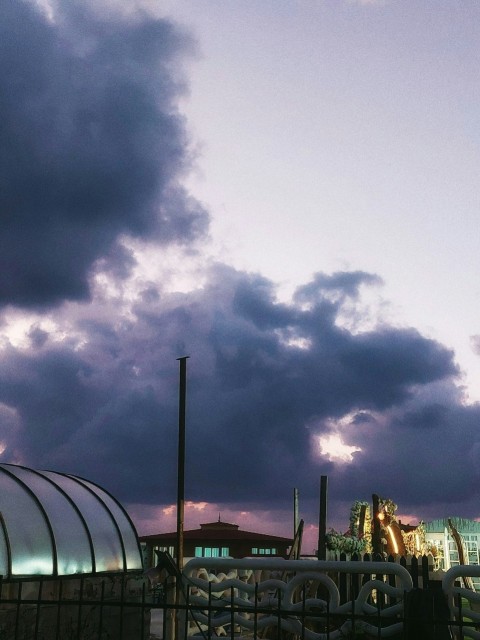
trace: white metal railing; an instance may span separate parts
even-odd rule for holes
[[[450,612],[450,616],[457,621],[467,618],[474,622],[480,623],[480,594],[465,586],[466,579],[471,578],[480,577],[480,565],[456,565],[448,570],[442,580],[442,589],[446,596]],[[465,627],[462,629],[463,637],[476,640],[480,640],[480,632],[472,627]],[[462,603],[467,603],[464,607]]]
[[[195,614],[190,607],[190,622],[184,617],[182,633],[194,634],[200,628],[208,637],[226,633],[223,627],[235,625],[235,636],[244,636],[261,631],[269,637],[267,629],[275,628],[275,638],[278,627],[308,640],[343,639],[355,623],[355,628],[378,637],[386,638],[402,632],[403,626],[404,594],[413,588],[411,576],[403,566],[390,562],[291,560],[268,558],[227,559],[223,558],[196,558],[188,562],[183,571],[184,585],[188,593],[188,604],[194,606]],[[349,576],[362,576],[357,589],[346,601],[341,602],[340,592],[336,582],[342,574]],[[328,632],[321,630],[322,622],[330,625]]]

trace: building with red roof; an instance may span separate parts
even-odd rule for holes
[[[276,556],[286,558],[288,554],[288,549],[293,545],[293,539],[272,535],[240,530],[238,525],[219,521],[200,525],[200,529],[184,530],[184,558],[201,557],[230,557],[235,558]],[[156,551],[166,551],[174,558],[177,532],[141,536],[139,539],[144,552],[145,567],[151,567],[156,565]]]

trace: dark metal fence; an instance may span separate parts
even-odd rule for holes
[[[431,576],[433,571],[433,557],[428,555],[418,556],[392,556],[394,555],[383,556],[379,554],[353,554],[349,557],[344,553],[340,553],[337,558],[341,562],[351,561],[358,562],[385,562],[398,563],[408,571],[412,579],[414,589],[421,588],[425,589],[436,582]],[[340,580],[340,586],[342,597],[347,598],[347,593],[343,591],[343,584]]]
[[[314,571],[312,561],[289,563],[295,569],[286,574],[283,563],[278,572],[262,569],[268,562],[251,562],[248,571],[241,565],[234,571],[223,573],[217,568],[184,572],[180,590],[176,588],[175,579],[167,577],[153,587],[142,574],[117,574],[3,581],[0,576],[0,640],[145,640],[156,638],[186,640],[190,635],[206,640],[222,637],[238,640],[243,637],[255,640],[339,640],[343,638],[417,640],[480,639],[480,619],[471,612],[469,602],[459,593],[455,595],[456,617],[452,618],[441,584],[428,578],[428,559],[413,560],[403,565],[390,559],[386,562],[350,558],[350,562],[316,563]],[[391,567],[399,564],[411,572],[411,584],[402,589],[404,572]],[[356,570],[351,569],[351,560],[358,563]]]
[[[148,640],[150,633],[150,613],[151,597],[147,582],[141,574],[122,574],[100,576],[40,577],[36,580],[18,579],[6,581],[0,577],[0,640]]]
[[[405,606],[396,613],[385,615],[384,610],[393,603],[381,598],[371,599],[371,609],[367,615],[356,611],[354,598],[350,603],[350,611],[342,612],[331,611],[328,600],[325,607],[316,609],[308,605],[309,595],[306,589],[302,589],[296,612],[284,607],[280,593],[275,593],[266,607],[256,595],[248,606],[239,606],[234,586],[229,588],[219,599],[210,587],[205,603],[198,604],[195,595],[195,588],[187,586],[184,591],[184,599],[180,605],[163,603],[163,625],[160,637],[167,639],[177,637],[181,640],[194,636],[209,640],[221,637],[237,640],[241,637],[256,640],[335,640],[346,638],[369,640],[387,637],[396,640],[460,640],[479,637],[478,624],[461,616],[457,619],[451,619],[441,590],[416,589],[403,593]],[[350,593],[355,593],[357,584],[351,575],[347,585]],[[187,624],[175,626],[176,614]],[[161,586],[165,594],[173,588],[168,583]],[[462,610],[462,598],[458,596],[457,603]],[[247,628],[246,619],[250,622]]]

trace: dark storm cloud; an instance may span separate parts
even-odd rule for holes
[[[357,299],[361,285],[373,285],[382,284],[382,280],[379,276],[361,271],[355,271],[353,272],[338,272],[331,274],[317,273],[311,282],[297,289],[295,297],[297,301],[311,301],[319,296],[321,298],[328,292],[333,292],[339,294],[344,299],[346,296]]]
[[[375,419],[356,426],[355,441],[363,450],[361,455],[356,454],[355,463],[343,468],[337,476],[337,495],[347,497],[349,486],[354,486],[357,492],[368,499],[372,493],[392,497],[404,513],[418,512],[425,518],[452,515],[478,517],[478,483],[480,475],[480,435],[478,427],[480,423],[480,406],[476,404],[469,406],[445,401],[428,404],[418,403],[417,408],[407,406],[401,413],[385,421]]]
[[[26,464],[79,473],[103,484],[126,502],[171,502],[175,499],[178,393],[178,357],[188,354],[187,479],[188,499],[239,502],[288,501],[292,486],[301,487],[305,496],[316,494],[319,473],[331,474],[333,495],[346,500],[355,490],[372,492],[389,474],[385,471],[378,482],[367,478],[379,454],[396,477],[392,486],[407,497],[415,476],[427,479],[430,467],[437,483],[444,472],[442,465],[426,466],[427,458],[437,456],[441,445],[437,435],[447,433],[457,416],[463,418],[462,430],[474,435],[461,407],[439,407],[421,393],[439,384],[454,386],[450,380],[457,372],[450,351],[414,331],[390,328],[355,334],[337,325],[342,303],[321,295],[321,278],[301,289],[303,303],[277,304],[271,282],[220,265],[212,269],[204,287],[189,294],[168,294],[150,282],[125,317],[112,316],[98,304],[73,325],[83,337],[61,345],[33,328],[30,334],[36,352],[4,351],[0,376],[0,402],[17,416],[17,424],[10,437],[2,431],[7,446],[3,459],[20,450]],[[332,421],[354,411],[355,416],[346,437],[364,450],[345,471],[314,453],[316,435],[330,431]],[[358,295],[346,273],[344,290],[336,277],[341,300]],[[422,467],[417,473],[412,463],[426,436],[431,449],[420,454]],[[406,482],[400,477],[409,473],[413,480]]]
[[[125,502],[168,504],[175,501],[178,403],[178,357],[188,354],[187,467],[187,499],[285,507],[294,485],[314,504],[320,473],[329,475],[331,498],[345,506],[355,498],[369,499],[372,492],[392,497],[405,511],[418,508],[433,516],[452,515],[463,504],[461,515],[475,515],[480,473],[480,405],[465,406],[455,382],[458,373],[451,350],[414,330],[382,325],[368,331],[353,331],[346,326],[361,326],[362,313],[356,305],[364,288],[381,284],[379,276],[361,271],[318,274],[297,289],[291,304],[277,303],[275,285],[263,276],[239,272],[222,264],[211,269],[203,286],[188,294],[170,293],[156,282],[147,282],[134,301],[94,290],[89,304],[60,304],[51,323],[42,323],[52,304],[90,298],[89,279],[95,270],[120,290],[128,290],[135,255],[121,237],[148,239],[161,250],[168,243],[187,243],[205,233],[209,215],[180,183],[191,162],[186,127],[176,105],[184,87],[178,65],[192,43],[167,21],[136,16],[128,21],[95,20],[80,3],[65,0],[52,23],[29,4],[18,0],[0,0],[2,19],[0,23],[0,305],[41,308],[26,334],[27,346],[15,348],[4,339],[0,353],[0,447],[2,460],[79,474],[102,484]],[[318,436],[335,433],[339,422],[345,443],[360,448],[349,465],[338,465],[319,453]],[[480,337],[472,336],[472,348],[480,353]]]
[[[187,242],[205,231],[207,213],[177,183],[190,163],[184,122],[175,105],[183,88],[175,62],[192,45],[169,22],[145,18],[129,22],[97,22],[75,3],[62,3],[64,14],[51,23],[29,3],[18,0],[1,0],[0,43],[0,129],[1,151],[0,174],[0,304],[43,306],[69,299],[83,299],[89,296],[88,276],[95,261],[101,257],[116,265],[117,275],[129,268],[129,255],[119,253],[117,238],[122,234],[143,238],[154,236],[160,242]]]
[[[275,290],[272,282],[263,277],[255,275],[247,277],[237,285],[233,300],[233,310],[239,315],[251,321],[260,329],[273,328],[283,328],[290,325],[294,322],[295,316],[294,310],[290,309],[286,305],[274,304],[275,294]]]

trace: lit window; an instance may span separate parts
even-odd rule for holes
[[[228,557],[230,555],[228,547],[222,547],[221,552],[221,556],[224,557]]]
[[[277,553],[277,549],[275,548],[261,548],[253,547],[251,551],[252,555],[276,555]]]
[[[212,558],[219,557],[229,556],[229,548],[207,547],[204,548],[200,547],[196,547],[195,550],[196,557],[209,557],[207,558],[214,557]]]

